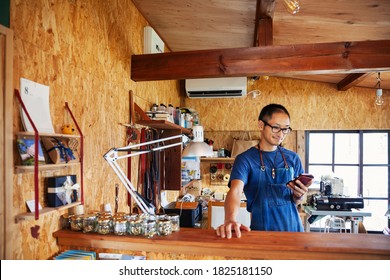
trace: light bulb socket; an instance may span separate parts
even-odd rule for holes
[[[382,89],[380,88],[379,87],[376,91],[376,95],[377,97],[381,97],[383,93]]]
[[[300,9],[300,4],[298,0],[283,0],[283,2],[288,12],[293,15],[298,13]]]

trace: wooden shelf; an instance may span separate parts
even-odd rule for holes
[[[200,162],[212,162],[233,163],[235,159],[236,158],[226,158],[210,157],[203,157],[199,159],[202,161]]]
[[[79,166],[80,164],[80,162],[73,162],[73,163],[53,164],[43,164],[38,166],[39,170],[39,171],[52,170],[74,166]],[[32,165],[18,165],[16,166],[15,167],[15,173],[21,173],[34,172],[34,166]]]
[[[173,129],[180,130],[185,134],[190,134],[191,132],[191,130],[180,126],[171,122],[163,120],[141,120],[137,122],[137,124],[150,127],[153,128],[162,130],[163,129],[167,129],[171,130]]]
[[[80,201],[59,207],[45,207],[40,210],[39,213],[40,216],[48,214],[56,211],[61,212],[68,209],[76,206],[81,204],[81,202]],[[15,218],[15,222],[30,220],[35,220],[35,213],[33,212],[30,212],[26,213],[18,214]]]
[[[80,135],[66,134],[59,134],[53,133],[55,134],[49,133],[39,133],[39,136],[42,137],[49,137],[66,138],[78,138],[82,137]],[[34,137],[34,132],[17,132],[16,135],[20,136],[25,137],[29,136]]]

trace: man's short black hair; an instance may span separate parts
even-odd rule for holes
[[[285,107],[279,104],[270,104],[268,105],[264,106],[259,115],[258,121],[259,120],[264,120],[266,116],[267,118],[268,116],[267,120],[271,118],[273,113],[285,113],[290,119],[290,117],[289,113]]]

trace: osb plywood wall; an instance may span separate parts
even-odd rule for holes
[[[136,102],[144,111],[154,103],[162,103],[180,106],[179,82],[173,81],[147,82],[134,83],[130,78],[130,55],[143,53],[143,27],[148,24],[136,9],[131,1],[54,0],[11,0],[11,27],[14,31],[14,87],[19,90],[19,79],[23,77],[50,86],[50,106],[53,123],[57,131],[63,124],[71,122],[70,116],[63,108],[67,101],[85,137],[84,158],[84,187],[85,211],[99,209],[105,202],[115,206],[115,183],[119,183],[117,177],[102,157],[110,148],[126,145],[126,129],[118,123],[129,123],[129,90],[133,90]],[[373,105],[374,94],[372,90],[352,89],[346,92],[339,92],[330,85],[271,78],[267,81],[260,80],[250,89],[259,88],[262,94],[253,100],[250,96],[243,99],[185,99],[185,106],[198,110],[205,129],[205,136],[215,140],[216,148],[230,147],[233,137],[241,137],[242,131],[250,131],[251,135],[258,135],[257,118],[261,107],[271,102],[277,102],[286,106],[291,113],[291,125],[296,130],[317,129],[390,128],[389,103],[379,109]],[[60,213],[55,212],[41,217],[38,221],[24,221],[13,225],[13,236],[7,238],[12,241],[13,251],[12,259],[46,259],[56,254],[58,249],[52,233],[59,229]],[[25,201],[33,198],[33,174],[14,174],[13,216],[26,211]],[[80,174],[78,168],[40,172],[40,185],[42,186],[44,177],[71,174]],[[120,188],[119,211],[128,212],[125,189]],[[15,99],[14,133],[22,129]],[[289,137],[288,148],[296,148],[296,142],[293,137]],[[30,231],[39,227],[39,238],[34,238]],[[43,191],[41,186],[40,203],[45,204]],[[137,174],[135,162],[132,174]],[[126,164],[121,162],[121,167],[125,170]]]
[[[270,103],[280,103],[288,109],[291,117],[291,125],[294,130],[323,129],[390,129],[390,105],[388,101],[383,107],[374,106],[375,90],[354,87],[346,91],[337,91],[334,85],[271,77],[267,80],[261,78],[253,85],[248,85],[248,90],[257,89],[261,92],[260,96],[254,98],[250,95],[244,98],[222,99],[185,99],[186,107],[197,109],[206,134],[210,131],[236,131],[257,130],[257,121],[261,108]],[[384,93],[384,98],[389,98],[388,94]]]
[[[50,86],[50,107],[53,124],[58,133],[63,124],[72,122],[71,118],[64,108],[65,102],[68,103],[85,137],[84,152],[84,188],[85,210],[100,209],[104,203],[110,203],[113,209],[115,202],[115,183],[119,183],[119,179],[102,157],[110,148],[124,146],[126,142],[126,129],[118,123],[129,123],[129,90],[133,90],[135,102],[145,111],[155,102],[180,106],[180,101],[177,81],[169,81],[135,83],[130,78],[130,58],[132,54],[141,54],[143,50],[143,28],[147,23],[130,0],[118,1],[66,0],[55,1],[45,0],[11,0],[11,27],[14,31],[14,88],[19,89],[19,79],[23,77],[36,82]],[[59,250],[51,233],[59,229],[60,212],[43,216],[37,221],[25,221],[15,224],[12,237],[13,259],[48,259]],[[33,183],[33,174],[14,174],[14,196],[13,200],[14,216],[26,211],[25,201],[34,198]],[[40,172],[40,204],[45,206],[43,187],[44,177],[71,174],[80,175],[78,168]],[[120,211],[128,212],[125,188],[120,187]],[[14,133],[21,129],[20,118],[18,114],[18,104],[15,98]],[[31,232],[36,226],[40,227],[38,238],[33,238]],[[121,165],[126,171],[125,160]]]

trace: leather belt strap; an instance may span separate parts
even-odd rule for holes
[[[139,191],[142,191],[144,183],[145,163],[146,158],[146,154],[141,154],[139,158],[138,165],[138,173],[137,188],[137,192],[140,193],[142,193]],[[143,143],[146,141],[146,128],[142,128],[141,131],[140,142]],[[138,210],[137,206],[134,206],[132,212],[136,213],[139,211]],[[146,149],[146,147],[142,146],[141,149]]]

